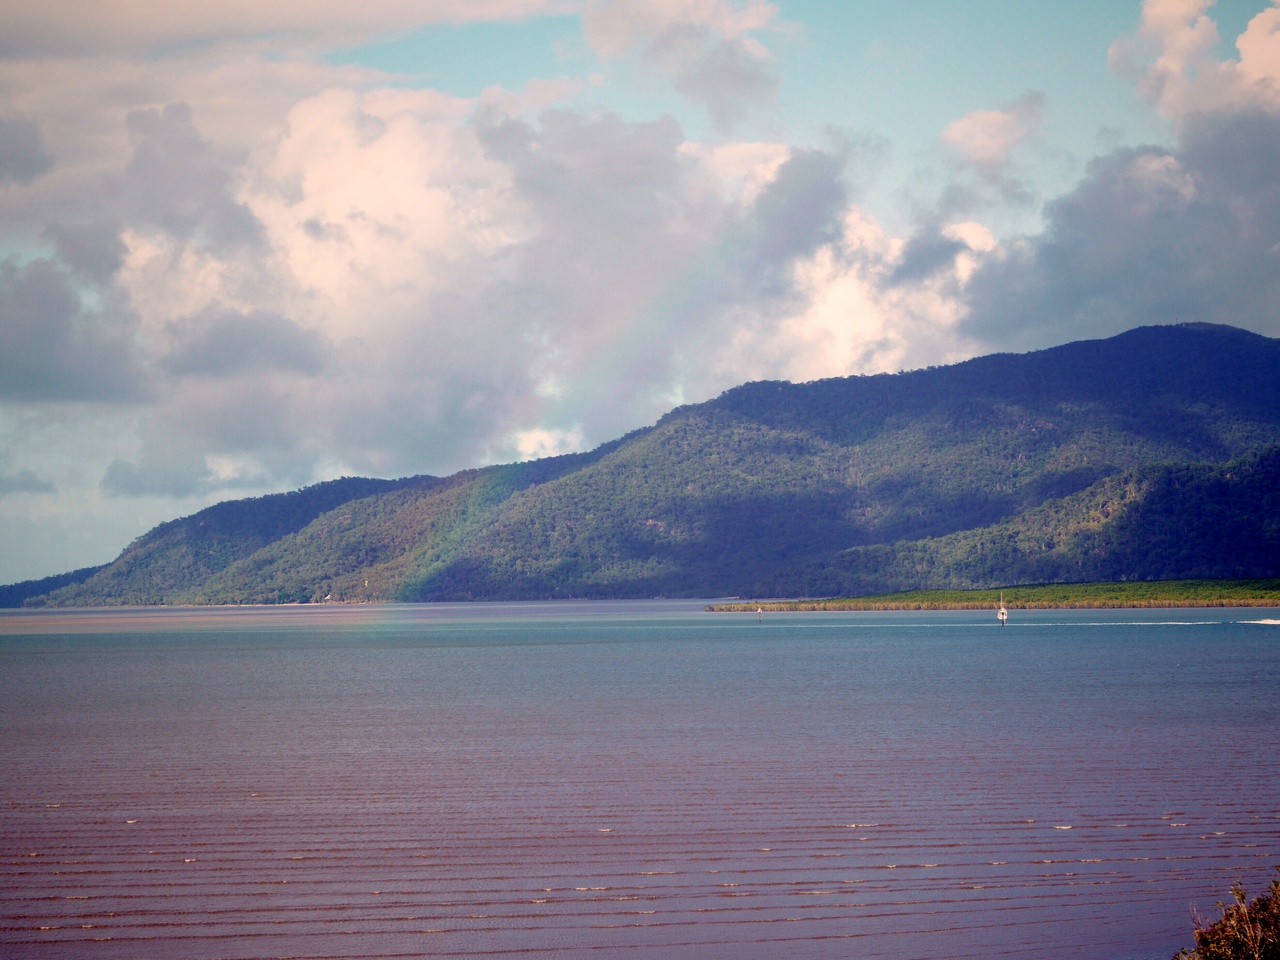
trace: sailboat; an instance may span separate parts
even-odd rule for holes
[[[999,621],[1002,627],[1005,625],[1008,618],[1008,611],[1004,604],[1003,593],[1001,590],[1000,599],[1000,604],[997,615]]]

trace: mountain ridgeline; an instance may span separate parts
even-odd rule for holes
[[[1280,576],[1280,341],[1220,325],[1189,324],[1136,329],[1107,340],[1079,342],[1024,355],[993,355],[942,368],[805,383],[756,382],[730,390],[714,400],[675,409],[655,424],[588,453],[398,481],[343,479],[286,494],[227,502],[155,528],[104,567],[6,588],[0,599],[38,605],[173,604],[652,597],[859,595],[893,590],[1109,580]]]

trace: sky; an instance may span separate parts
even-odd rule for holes
[[[337,477],[431,474],[587,449],[748,380],[818,378],[914,369],[998,351],[1026,351],[1156,323],[1216,321],[1280,337],[1280,7],[1260,0],[1114,0],[1057,5],[994,0],[900,4],[850,0],[193,0],[180,4],[50,0],[0,6],[0,583],[107,562],[151,526],[222,500],[286,490]]]

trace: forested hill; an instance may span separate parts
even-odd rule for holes
[[[759,382],[738,387],[709,402],[677,408],[649,427],[585,454],[400,481],[344,480],[285,495],[229,502],[158,528],[135,542],[114,563],[26,598],[28,603],[55,605],[747,595],[843,595],[913,588],[990,586],[1021,582],[1280,576],[1280,341],[1228,327],[1187,324],[1137,329],[1107,340],[1081,342],[1024,355],[994,355],[943,368],[803,383]]]

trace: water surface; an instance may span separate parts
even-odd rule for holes
[[[706,615],[699,604],[658,602],[16,612],[0,613],[0,956],[147,958],[553,956],[571,958],[1165,958],[1190,940],[1192,906],[1209,916],[1235,880],[1261,891],[1280,862],[1280,629],[1271,610],[1017,611],[1002,630],[986,612]]]

